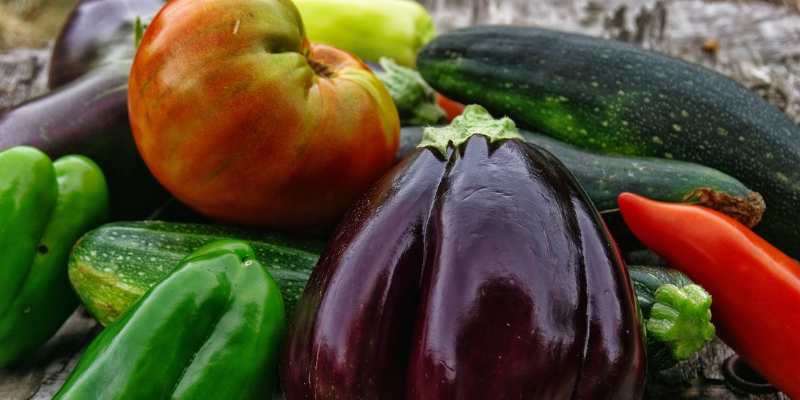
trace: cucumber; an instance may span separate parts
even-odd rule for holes
[[[692,163],[651,157],[624,156],[607,154],[585,150],[537,133],[518,129],[525,141],[543,148],[557,157],[575,177],[589,196],[595,206],[604,216],[618,212],[617,196],[624,191],[632,192],[654,200],[677,203],[688,202],[700,204],[724,213],[751,227],[757,224],[764,212],[765,206],[761,196],[736,179],[715,169]],[[400,150],[398,157],[403,157],[413,151],[422,139],[423,126],[401,128]]]
[[[628,270],[643,318],[647,339],[648,368],[652,370],[664,370],[688,358],[707,344],[715,335],[715,328],[711,322],[711,296],[703,289],[694,283],[685,275],[674,269],[637,265],[628,265]]]
[[[132,305],[151,287],[175,267],[186,255],[205,244],[227,238],[245,240],[253,247],[258,259],[268,270],[280,288],[288,318],[301,295],[310,274],[325,245],[325,239],[322,234],[310,233],[286,233],[208,224],[176,223],[157,221],[119,222],[107,224],[88,232],[75,245],[70,255],[68,271],[70,281],[80,299],[89,311],[102,325],[107,326]]]
[[[537,131],[583,148],[610,153],[682,160],[712,167],[736,178],[763,196],[768,209],[754,231],[790,256],[800,259],[800,207],[796,206],[800,196],[800,128],[779,110],[743,86],[713,71],[664,54],[620,42],[530,27],[496,26],[474,26],[445,33],[433,39],[418,54],[418,71],[433,88],[447,97],[466,104],[478,103],[497,116],[507,115],[522,128]]]

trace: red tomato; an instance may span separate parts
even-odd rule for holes
[[[393,165],[399,143],[399,117],[387,90],[368,68],[352,54],[329,46],[308,43],[298,10],[290,0],[171,0],[147,27],[134,60],[129,81],[129,112],[134,136],[142,157],[157,179],[179,200],[210,217],[225,222],[281,228],[305,228],[334,224],[357,197]]]

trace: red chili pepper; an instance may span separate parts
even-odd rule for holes
[[[448,124],[457,116],[461,115],[465,107],[465,105],[450,99],[436,92],[436,99],[438,106],[445,110],[447,119],[446,122]]]
[[[661,203],[628,193],[618,195],[618,203],[623,217],[631,230],[640,241],[667,262],[669,266],[684,273],[712,295],[714,305],[712,321],[717,329],[717,335],[753,368],[780,390],[793,399],[800,399],[800,339],[800,265],[737,221],[710,209],[696,205]]]

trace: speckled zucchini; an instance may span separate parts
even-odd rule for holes
[[[324,238],[314,234],[293,234],[206,224],[173,223],[157,221],[117,222],[104,225],[87,233],[76,244],[71,253],[68,267],[69,279],[83,304],[102,325],[107,325],[135,303],[146,291],[175,267],[183,257],[203,245],[225,238],[246,240],[255,251],[258,259],[268,270],[280,288],[288,318],[291,313],[325,244]]]
[[[601,214],[615,213],[617,209],[617,196],[623,192],[632,192],[655,200],[678,203],[683,202],[697,203],[724,213],[751,227],[757,224],[764,212],[765,206],[761,196],[736,179],[715,169],[692,163],[651,157],[619,156],[585,150],[543,135],[519,129],[525,141],[542,147],[557,157],[576,178]],[[421,142],[423,127],[402,127],[399,158],[412,151]],[[618,232],[612,230],[615,239],[619,240]]]
[[[620,42],[530,27],[496,26],[475,26],[447,32],[433,39],[419,52],[417,66],[422,76],[435,90],[452,99],[467,104],[478,103],[496,115],[507,115],[522,128],[533,130],[581,147],[610,153],[667,158],[692,162],[715,168],[736,178],[763,196],[768,209],[754,231],[791,256],[800,258],[800,209],[800,128],[778,109],[738,83],[713,71],[664,54]]]

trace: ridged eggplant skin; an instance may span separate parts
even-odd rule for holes
[[[560,162],[544,150],[515,139],[491,145],[483,135],[474,135],[444,157],[437,151],[421,147],[401,162],[358,201],[340,224],[322,256],[297,307],[285,338],[282,362],[282,386],[287,399],[611,399],[638,399],[644,394],[645,354],[633,291],[620,255],[597,213],[580,186]]]
[[[295,309],[296,318],[290,319],[291,333],[285,336],[281,366],[281,387],[287,399],[345,398],[350,399],[394,399],[403,398],[408,357],[417,307],[421,267],[424,257],[424,231],[438,183],[444,172],[445,165],[432,151],[417,151],[399,164],[351,208],[328,243]],[[359,365],[353,369],[347,365]]]

